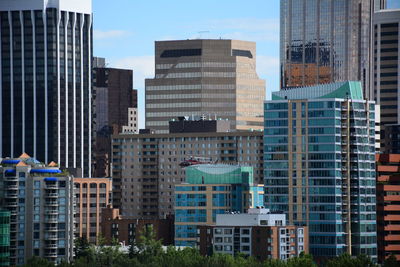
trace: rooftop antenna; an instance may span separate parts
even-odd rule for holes
[[[209,33],[211,32],[207,30],[205,31],[200,31],[198,32],[199,36],[199,39],[202,39],[202,35],[205,33]]]

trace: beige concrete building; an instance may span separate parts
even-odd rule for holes
[[[263,131],[241,131],[239,132],[217,132],[195,133],[155,134],[142,134],[134,135],[130,134],[114,136],[112,152],[113,158],[113,207],[122,209],[122,214],[142,218],[162,218],[174,212],[174,186],[185,181],[185,169],[180,166],[182,162],[192,157],[202,157],[210,162],[247,165],[254,167],[254,179],[256,183],[263,183]]]
[[[155,45],[155,78],[146,80],[146,128],[153,129],[160,133],[168,133],[168,121],[180,116],[188,116],[229,119],[233,130],[263,129],[263,101],[265,97],[265,81],[260,79],[256,72],[256,44],[252,42],[232,40],[199,40],[157,41]]]
[[[75,219],[75,236],[83,238],[92,243],[97,243],[97,239],[101,231],[101,211],[109,205],[111,200],[111,194],[112,184],[110,178],[74,178],[74,186],[76,200]]]

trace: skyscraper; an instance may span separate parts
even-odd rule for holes
[[[369,90],[370,37],[371,17],[371,0],[282,0],[280,17],[281,31],[280,51],[281,83],[281,88],[305,86],[350,80],[361,81],[365,90]]]
[[[0,101],[1,105],[0,114],[0,156],[9,156],[14,157],[26,152],[43,162],[48,163],[54,161],[82,176],[88,176],[91,171],[91,70],[92,44],[92,29],[91,0],[57,0],[53,1],[37,0],[1,0],[0,5],[0,35],[1,39],[0,56],[1,69],[0,78]]]
[[[385,139],[385,135],[391,130],[386,126],[392,125],[391,129],[397,129],[392,126],[400,124],[400,103],[399,62],[400,22],[400,10],[391,9],[387,9],[374,13],[373,22],[373,30],[374,34],[373,47],[373,63],[374,61],[373,75],[371,75],[371,84],[374,88],[373,97],[380,106],[381,112],[381,150],[385,153],[391,153],[397,148],[393,147],[391,140]],[[397,147],[399,151],[400,147]]]
[[[286,212],[289,223],[309,226],[310,242],[310,252],[315,258],[332,257],[346,253],[353,255],[367,254],[375,259],[377,254],[376,237],[375,157],[375,107],[374,102],[363,99],[361,82],[340,82],[338,83],[299,88],[273,93],[272,100],[265,103],[264,167],[265,183],[265,206],[275,211],[280,210]]]
[[[137,127],[137,90],[133,89],[133,70],[101,67],[97,67],[93,69],[93,85],[95,124],[96,133],[95,140],[94,156],[95,160],[94,169],[94,177],[111,177],[110,171],[111,163],[111,136],[122,132],[128,126],[135,123],[135,117]],[[97,59],[96,65],[99,63],[99,59]],[[135,127],[132,125],[131,129]]]
[[[262,129],[262,107],[265,96],[265,81],[260,79],[256,72],[256,46],[254,42],[231,40],[180,40],[178,41],[160,41],[155,43],[155,79],[146,79],[146,128],[154,129],[158,133],[168,133],[168,122],[178,117],[187,116],[206,117],[227,119],[231,121],[231,129],[241,130],[256,129]]]

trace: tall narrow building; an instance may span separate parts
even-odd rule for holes
[[[94,168],[93,177],[111,177],[110,168],[111,170],[111,135],[123,132],[123,130],[137,128],[137,90],[133,89],[133,70],[101,67],[95,67],[93,70],[93,86],[94,112],[95,116],[94,120],[96,134],[95,136],[94,159]],[[102,65],[98,57],[94,63],[98,66]]]
[[[374,26],[373,55],[374,64],[373,75],[371,75],[371,83],[374,89],[373,94],[376,103],[380,105],[381,113],[381,150],[385,153],[393,153],[394,150],[400,150],[399,146],[393,148],[392,138],[388,139],[384,137],[394,129],[398,129],[400,122],[400,85],[399,81],[400,75],[400,63],[399,59],[400,47],[400,9],[387,9],[374,13],[373,22]]]
[[[87,177],[91,172],[91,69],[92,45],[92,19],[91,0],[0,0],[0,37],[1,41],[0,52],[0,156],[8,156],[15,157],[25,152],[46,163],[55,161],[79,176]]]
[[[368,94],[369,88],[370,43],[371,11],[371,0],[281,0],[280,31],[281,31],[280,52],[281,74],[281,88],[296,87],[344,81],[348,80],[361,81]]]
[[[346,253],[353,255],[367,254],[376,260],[377,253],[376,236],[375,158],[375,106],[373,101],[364,100],[360,82],[342,82],[338,83],[299,88],[273,93],[272,100],[265,103],[264,167],[265,183],[265,206],[274,211],[286,212],[289,223],[309,226],[310,244],[310,253],[316,258],[334,257]]]
[[[189,116],[228,119],[231,123],[231,129],[238,130],[262,129],[263,100],[265,99],[265,81],[260,79],[256,72],[256,44],[251,42],[232,40],[181,40],[177,41],[159,41],[155,43],[155,78],[146,80],[146,128],[153,129],[158,133],[168,133],[168,125],[169,121],[178,117]]]

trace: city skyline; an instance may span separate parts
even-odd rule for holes
[[[233,5],[229,0],[218,1],[206,0],[199,6],[179,0],[157,3],[157,9],[153,9],[154,1],[133,2],[128,0],[121,0],[115,5],[109,5],[109,1],[101,0],[93,1],[94,25],[94,56],[105,57],[109,67],[133,69],[133,87],[138,89],[139,121],[140,128],[144,128],[145,124],[144,101],[144,78],[154,78],[154,42],[165,40],[179,40],[205,38],[211,38],[238,39],[246,41],[255,41],[257,45],[257,72],[261,79],[266,80],[266,99],[270,100],[272,92],[279,90],[279,13],[280,0],[254,0],[247,10],[235,0]],[[388,0],[388,8],[400,8],[400,1],[394,0]],[[132,10],[142,10],[134,15],[136,16],[131,16]],[[146,25],[146,27],[139,27],[135,25]],[[164,12],[167,8],[169,12]],[[122,9],[121,6],[127,7]],[[161,25],[158,21],[162,21]]]

